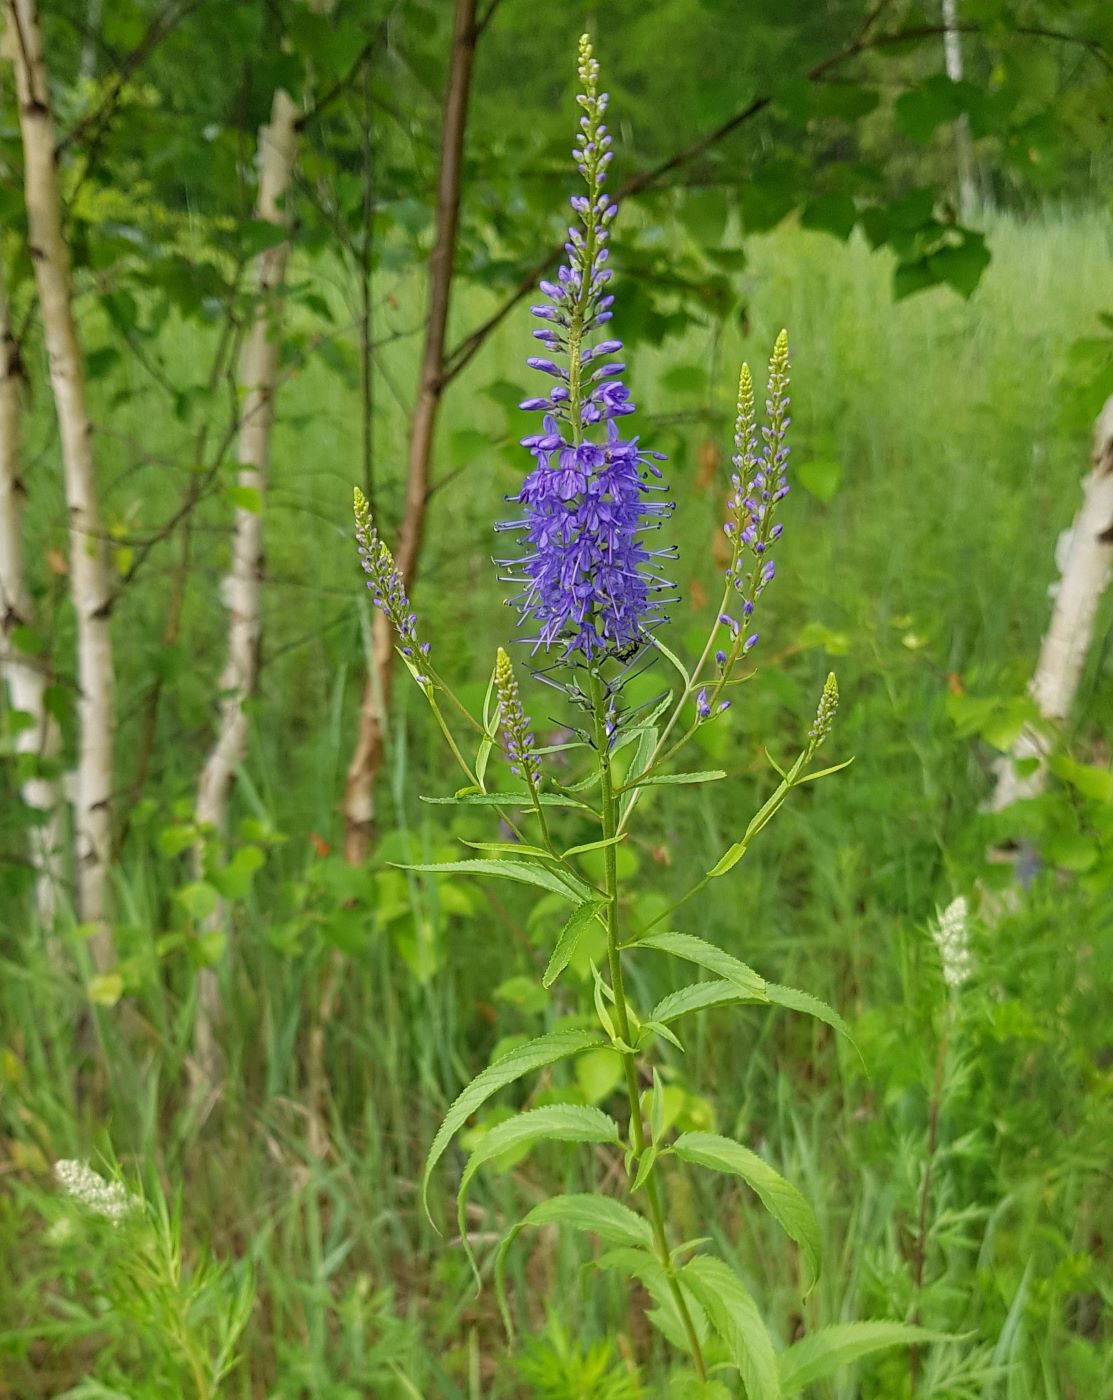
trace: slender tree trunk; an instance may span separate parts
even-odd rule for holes
[[[1113,572],[1113,396],[1106,403],[1095,424],[1093,468],[1083,482],[1083,502],[1068,533],[1060,542],[1060,579],[1056,587],[1053,611],[1029,690],[1044,719],[1059,727],[1068,720],[1091,644],[1098,606]],[[991,805],[996,811],[1021,798],[1035,796],[1046,786],[1048,743],[1043,735],[1027,727],[999,768],[998,781]],[[1016,762],[1035,758],[1035,768],[1024,777],[1017,773]]]
[[[963,222],[969,221],[977,205],[977,196],[968,116],[964,112],[953,123],[959,198],[959,215]],[[946,72],[952,82],[962,82],[964,71],[960,32],[958,28],[958,0],[942,0],[942,13],[944,28],[944,55]]]
[[[263,508],[266,494],[280,341],[278,330],[280,303],[277,295],[284,279],[289,246],[286,240],[258,254],[257,273],[258,300],[241,355],[239,378],[244,398],[237,453],[240,468],[236,484],[253,494],[253,500],[236,506],[231,568],[223,583],[223,600],[229,615],[228,654],[219,682],[221,697],[217,738],[199,777],[196,809],[197,821],[222,835],[226,826],[227,806],[237,767],[246,756],[249,720],[244,706],[256,693],[261,635],[261,590],[264,566]],[[260,172],[256,217],[283,227],[289,222],[282,202],[292,176],[296,150],[297,106],[283,90],[275,90],[269,123],[260,130],[258,147]],[[214,970],[206,968],[201,972],[196,1046],[202,1069],[211,1079],[215,1066],[214,1028],[219,1014],[219,990]]]
[[[446,333],[456,245],[461,184],[461,168],[474,54],[477,40],[476,0],[457,0],[451,58],[443,114],[441,162],[438,185],[435,243],[430,258],[427,320],[417,399],[412,417],[404,511],[395,560],[408,588],[416,575],[423,538],[433,441],[445,384]],[[348,771],[343,808],[346,828],[345,855],[354,864],[365,859],[373,839],[375,815],[374,784],[382,763],[385,714],[388,707],[394,667],[394,652],[389,627],[377,611],[372,622],[372,649],[360,707],[358,739]]]
[[[35,0],[7,0],[9,42],[14,58],[24,154],[24,176],[30,255],[34,266],[60,434],[71,539],[71,593],[77,621],[79,746],[74,788],[77,901],[80,918],[97,926],[90,946],[97,967],[108,966],[113,950],[106,922],[111,832],[115,689],[110,618],[114,592],[106,538],[101,528],[84,375],[84,360],[73,317],[70,261],[62,230],[62,207],[56,172],[54,127]]]
[[[26,715],[31,723],[16,735],[16,752],[55,761],[61,748],[59,727],[44,705],[48,675],[38,656],[29,655],[16,644],[16,629],[34,625],[34,609],[26,580],[22,532],[25,489],[21,476],[21,401],[22,377],[17,346],[11,334],[5,288],[0,279],[0,663],[13,709]],[[40,924],[49,930],[54,921],[61,882],[61,819],[59,785],[54,777],[30,776],[20,786],[24,803],[40,815],[40,824],[32,829],[30,840],[31,857],[35,872],[35,902]]]

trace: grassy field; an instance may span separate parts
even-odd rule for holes
[[[865,247],[789,230],[753,242],[744,281],[748,317],[630,357],[643,440],[668,452],[681,554],[671,644],[697,646],[718,581],[711,555],[722,507],[737,360],[762,365],[782,323],[794,348],[794,470],[776,582],[765,598],[759,673],[730,714],[700,737],[732,780],[679,799],[646,798],[650,837],[624,851],[633,925],[650,918],[737,837],[774,782],[761,750],[791,757],[831,668],[844,698],[830,754],[854,766],[795,799],[736,871],[687,908],[685,927],[732,949],[768,977],[824,996],[850,1021],[862,1057],[819,1024],[774,1011],[713,1012],[669,1065],[670,1102],[681,1126],[716,1126],[759,1149],[815,1203],[827,1266],[806,1302],[801,1260],[743,1192],[667,1174],[670,1216],[683,1236],[707,1233],[750,1283],[776,1336],[861,1317],[914,1318],[956,1340],[868,1362],[809,1396],[1088,1400],[1113,1393],[1109,1189],[1112,911],[1109,890],[1071,850],[1113,840],[1108,816],[1059,789],[1009,825],[981,816],[995,748],[1031,671],[1046,620],[1057,533],[1070,524],[1089,447],[1068,351],[1113,304],[1109,225],[1095,214],[992,225],[993,266],[969,303],[941,290],[893,305],[887,264]],[[430,1230],[415,1199],[422,1158],[446,1104],[498,1045],[591,1006],[587,963],[552,997],[533,986],[553,940],[552,910],[460,880],[433,888],[388,867],[403,854],[446,855],[490,828],[472,818],[432,819],[417,798],[455,785],[416,696],[400,692],[384,792],[388,830],[367,870],[350,870],[333,853],[342,831],[337,807],[358,698],[365,613],[347,521],[358,443],[356,394],[314,360],[284,388],[269,518],[266,667],[238,813],[266,861],[236,904],[233,949],[224,966],[226,1080],[216,1095],[189,1092],[195,978],[183,949],[191,875],[179,841],[208,728],[224,618],[216,603],[228,507],[214,502],[198,519],[197,562],[156,746],[156,793],[137,804],[116,878],[126,995],[74,1032],[87,999],[83,978],[55,971],[35,932],[6,910],[0,989],[0,1397],[205,1394],[169,1337],[217,1338],[250,1274],[256,1292],[226,1396],[632,1399],[671,1394],[662,1346],[608,1275],[581,1273],[584,1246],[538,1234],[512,1256],[513,1305],[527,1341],[508,1356],[490,1288],[477,1299],[460,1247]],[[479,690],[511,622],[490,566],[491,527],[521,468],[499,383],[518,383],[529,331],[517,316],[453,388],[445,413],[426,564],[414,599],[444,672]],[[132,1186],[169,1203],[157,1240],[78,1219],[51,1187],[47,1164],[68,1157],[118,1161]],[[141,373],[100,387],[109,508],[167,489],[181,463],[128,471],[128,438],[152,435]],[[541,1150],[476,1184],[473,1231],[491,1242],[535,1199],[607,1173],[586,1151],[574,1179]],[[136,735],[137,697],[152,674],[166,591],[151,585],[128,596],[118,623],[125,763]],[[1069,741],[1075,758],[1106,768],[1113,735],[1113,669],[1106,641],[1096,646]],[[961,895],[971,901],[975,975],[949,999],[929,930],[939,909]],[[989,917],[986,846],[1007,833],[1028,837],[1044,864],[1028,888]],[[376,436],[385,517],[396,505],[406,417],[383,380]],[[557,1072],[543,1092],[606,1106],[618,1077],[605,1055],[578,1074]],[[389,382],[413,383],[413,348],[402,340],[385,362]],[[529,707],[544,731],[565,721],[558,702],[534,691]],[[640,1006],[669,988],[637,963],[631,989]],[[35,496],[33,528],[52,541],[63,522]],[[164,351],[171,368],[191,364],[197,348],[179,340]],[[179,1240],[187,1263],[180,1287],[133,1282],[172,1276]],[[31,440],[50,463],[43,403]],[[325,1093],[313,1082],[314,1044],[324,1043]],[[170,553],[154,558],[151,579],[172,574]],[[160,445],[177,442],[179,424],[157,425]],[[442,1216],[455,1175],[441,1169]]]

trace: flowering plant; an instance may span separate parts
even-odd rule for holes
[[[751,1398],[787,1396],[872,1349],[926,1335],[898,1323],[846,1324],[821,1330],[779,1353],[745,1284],[727,1264],[701,1248],[705,1242],[670,1239],[660,1184],[662,1162],[682,1162],[740,1178],[799,1246],[813,1283],[820,1269],[821,1233],[804,1196],[749,1147],[713,1132],[691,1131],[670,1138],[657,1053],[684,1049],[675,1026],[693,1012],[730,1004],[787,1006],[849,1034],[839,1014],[811,995],[769,982],[731,952],[689,932],[658,927],[695,893],[732,870],[793,789],[846,767],[811,767],[834,722],[839,691],[829,675],[800,754],[786,770],[773,763],[780,784],[721,858],[671,908],[637,933],[624,928],[616,849],[628,838],[640,795],[652,785],[710,783],[727,777],[723,771],[676,771],[672,764],[699,729],[730,707],[733,690],[750,677],[759,604],[774,575],[780,508],[788,493],[789,349],[783,330],[771,354],[765,424],[759,427],[750,371],[741,367],[726,536],[731,546],[722,599],[697,663],[690,670],[659,635],[674,586],[663,572],[677,551],[656,542],[671,513],[658,454],[620,426],[634,414],[617,340],[605,330],[613,315],[608,243],[618,208],[603,188],[611,153],[597,63],[585,36],[579,48],[580,120],[574,157],[587,191],[573,198],[565,261],[532,310],[544,352],[527,363],[553,383],[520,407],[542,415],[540,430],[522,438],[534,462],[500,531],[517,538],[519,550],[496,561],[511,584],[535,677],[561,693],[577,716],[572,743],[560,746],[564,773],[569,750],[588,754],[587,772],[571,783],[560,782],[535,740],[509,655],[500,647],[481,717],[472,716],[437,672],[389,550],[377,533],[365,497],[355,491],[356,534],[375,602],[395,628],[400,656],[425,695],[467,782],[453,797],[428,800],[496,810],[514,839],[480,844],[479,856],[408,869],[509,879],[556,894],[570,906],[541,981],[548,988],[563,974],[587,930],[599,925],[606,933],[606,967],[593,969],[595,1016],[528,1041],[491,1063],[453,1102],[429,1150],[420,1191],[427,1210],[431,1176],[459,1129],[493,1094],[529,1073],[607,1045],[620,1054],[629,1112],[625,1126],[598,1107],[557,1102],[519,1113],[484,1134],[465,1165],[457,1197],[461,1239],[479,1279],[464,1223],[469,1188],[480,1168],[509,1150],[543,1141],[602,1144],[623,1152],[631,1204],[597,1193],[565,1195],[538,1204],[509,1231],[496,1252],[494,1271],[503,1316],[511,1330],[503,1283],[507,1252],[521,1231],[550,1222],[593,1233],[610,1248],[597,1262],[640,1281],[657,1306],[650,1316],[703,1382],[712,1363],[736,1366]],[[665,997],[653,1009],[635,1008],[625,988],[624,957],[668,954],[712,975]],[[680,679],[675,690],[640,708],[625,700],[631,677],[663,658]],[[597,824],[598,838],[563,849],[553,828],[562,811]],[[489,762],[496,751],[508,760],[519,787],[489,786]],[[479,749],[469,762],[445,713],[475,730]],[[590,879],[578,857],[602,850],[603,882]]]

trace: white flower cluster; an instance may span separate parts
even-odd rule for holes
[[[973,973],[973,960],[969,945],[968,906],[965,897],[959,896],[946,907],[932,925],[932,936],[940,955],[944,980],[949,989],[955,990],[961,987]]]
[[[61,1185],[70,1196],[83,1206],[117,1224],[133,1209],[137,1202],[120,1182],[107,1181],[85,1163],[77,1160],[62,1160],[54,1163],[54,1174]]]

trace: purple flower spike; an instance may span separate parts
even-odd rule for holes
[[[576,219],[565,246],[569,260],[539,286],[548,301],[530,308],[547,326],[538,337],[561,361],[530,356],[528,365],[560,380],[548,399],[526,399],[523,409],[545,409],[544,432],[523,438],[536,463],[513,502],[521,507],[520,517],[497,528],[517,532],[521,554],[497,560],[504,580],[521,586],[512,603],[533,629],[533,650],[558,648],[561,660],[591,663],[602,656],[629,656],[644,643],[648,630],[664,620],[659,608],[674,587],[660,572],[659,560],[676,558],[673,548],[650,549],[644,541],[672,509],[661,498],[659,454],[640,448],[638,438],[621,436],[615,420],[635,412],[620,362],[598,363],[622,350],[622,342],[610,337],[591,344],[591,335],[610,320],[614,296],[607,291],[609,227],[618,209],[602,189],[612,141],[603,122],[608,96],[598,91],[598,67],[586,36],[580,43],[581,117],[573,156],[587,183],[587,193],[570,201]]]

